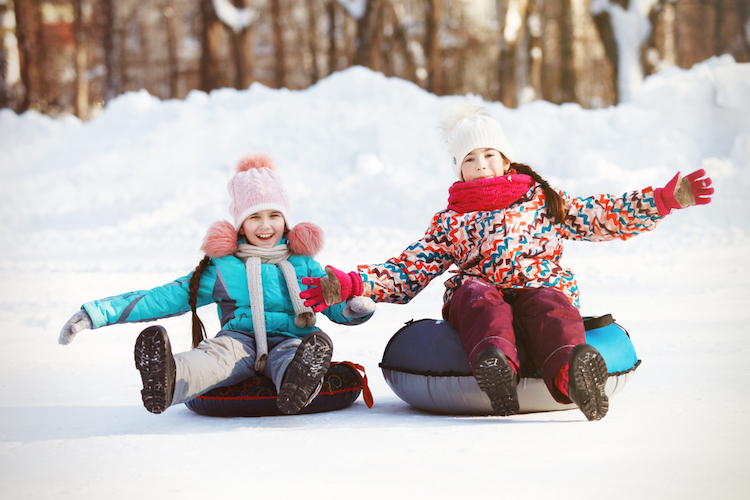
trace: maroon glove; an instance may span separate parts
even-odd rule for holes
[[[357,272],[351,272],[347,274],[327,265],[325,269],[327,276],[322,278],[314,277],[303,277],[301,283],[312,287],[300,292],[300,296],[304,301],[305,306],[312,307],[313,311],[319,312],[335,304],[340,303],[352,297],[361,295],[363,290],[363,281]]]
[[[671,209],[680,209],[695,205],[701,205],[708,204],[711,200],[710,195],[714,193],[714,188],[708,187],[713,183],[709,177],[702,178],[705,174],[705,170],[701,169],[683,178],[679,172],[664,188],[659,188],[655,190],[655,196],[657,207],[662,216],[671,213]]]

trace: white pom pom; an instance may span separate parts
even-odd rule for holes
[[[448,142],[451,133],[455,127],[461,120],[478,116],[487,116],[487,113],[479,103],[466,99],[464,99],[452,104],[445,114],[442,120],[441,125],[443,132],[444,139]]]

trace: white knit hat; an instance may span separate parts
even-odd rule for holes
[[[498,121],[488,115],[481,106],[468,100],[463,100],[451,106],[445,116],[442,123],[444,135],[452,162],[452,167],[457,177],[462,180],[461,165],[467,154],[478,148],[489,148],[497,150],[513,163],[514,159],[514,152]]]
[[[283,216],[287,227],[289,227],[289,211],[290,203],[280,177],[275,173],[275,166],[271,158],[263,154],[258,154],[245,157],[239,161],[236,175],[228,182],[228,189],[231,200],[229,211],[234,220],[234,227],[237,232],[248,217],[255,213],[265,210],[275,210],[280,212]]]

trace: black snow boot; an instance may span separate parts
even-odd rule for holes
[[[518,413],[520,408],[517,393],[517,376],[510,363],[500,349],[492,347],[482,350],[477,357],[475,365],[475,377],[480,389],[488,395],[495,415],[507,416]]]
[[[592,345],[582,344],[575,347],[571,352],[569,364],[569,397],[581,410],[589,421],[601,420],[607,413],[609,406],[608,398],[604,391],[608,375],[606,363],[601,355]]]
[[[166,330],[162,327],[157,325],[145,329],[141,332],[136,341],[134,350],[135,364],[141,375],[143,386],[141,393],[144,406],[149,412],[157,414],[164,412],[170,405],[173,397],[176,371],[174,358],[172,354],[170,342]]]
[[[333,347],[330,337],[321,331],[315,331],[310,333],[303,339],[286,371],[277,399],[277,406],[282,413],[289,414],[296,414],[314,398],[322,387],[322,382],[331,362]]]

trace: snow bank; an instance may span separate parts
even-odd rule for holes
[[[684,70],[674,69],[649,77],[630,103],[598,111],[537,101],[514,110],[487,102],[489,112],[500,119],[521,161],[530,164],[554,184],[576,196],[662,186],[676,173],[705,168],[716,184],[714,203],[672,214],[653,232],[624,243],[569,243],[563,260],[578,276],[584,314],[611,313],[629,330],[644,364],[604,421],[590,425],[578,411],[500,418],[454,418],[417,413],[393,396],[376,366],[389,338],[407,319],[439,316],[442,286],[435,282],[407,306],[382,305],[371,322],[352,330],[321,322],[334,339],[337,359],[350,359],[367,367],[377,406],[369,411],[359,402],[349,410],[324,415],[284,418],[219,420],[198,418],[182,406],[155,417],[140,407],[138,374],[132,367],[132,342],[143,325],[122,325],[80,334],[70,347],[57,346],[58,330],[83,301],[161,284],[188,273],[202,257],[198,248],[211,221],[228,218],[226,184],[239,157],[260,150],[274,157],[292,199],[292,222],[311,221],[323,227],[328,241],[318,260],[346,269],[358,263],[383,261],[423,234],[432,214],[444,207],[453,177],[438,125],[442,109],[457,97],[434,97],[413,84],[356,67],[337,73],[304,91],[272,90],[256,83],[244,91],[193,92],[183,101],[160,101],[141,90],[112,100],[100,118],[90,122],[0,111],[0,329],[4,347],[0,354],[1,479],[8,497],[125,498],[151,491],[155,497],[253,494],[276,497],[282,484],[287,494],[315,498],[356,493],[364,498],[403,497],[464,498],[486,494],[490,477],[492,491],[535,497],[579,498],[581,483],[612,498],[706,497],[745,498],[750,491],[747,414],[750,410],[747,324],[750,319],[748,189],[750,180],[750,67],[722,56]],[[177,351],[189,346],[188,319],[165,320]],[[210,331],[219,328],[213,310],[200,311]],[[296,479],[290,481],[288,463],[300,464]]]

